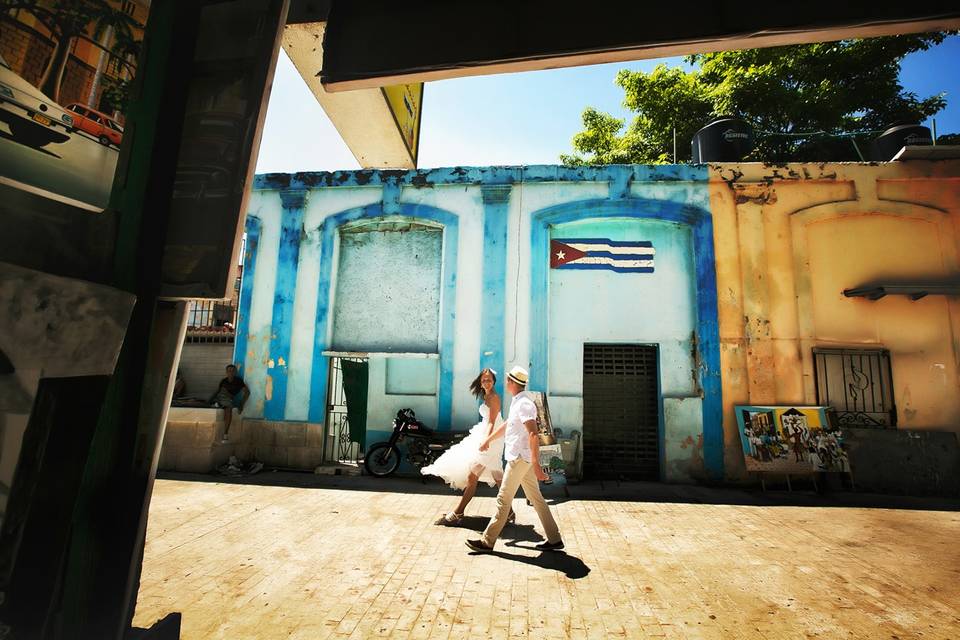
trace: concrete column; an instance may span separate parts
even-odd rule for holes
[[[262,226],[261,220],[254,216],[247,216],[245,223],[246,242],[245,246],[237,322],[235,329],[235,341],[233,357],[233,362],[237,366],[240,375],[244,376],[247,354],[247,346],[249,334],[250,311],[252,300],[255,271],[259,245],[260,233]]]
[[[512,185],[485,185],[480,188],[484,207],[484,235],[481,313],[481,343],[480,368],[492,368],[498,372],[497,390],[502,396],[505,359],[504,349],[505,337],[505,316],[507,231],[507,224],[509,213],[509,203]]]
[[[266,420],[283,420],[285,412],[289,360],[300,246],[303,235],[303,219],[308,191],[300,189],[280,191],[282,204],[280,240],[277,265],[275,290],[265,394],[264,415]]]

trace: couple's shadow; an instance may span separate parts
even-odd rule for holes
[[[544,541],[542,537],[536,532],[533,525],[523,524],[508,524],[503,530],[501,537],[506,547],[538,551],[539,555],[533,556],[518,554],[513,554],[495,550],[487,554],[502,558],[564,573],[569,579],[579,579],[587,576],[591,569],[577,557],[568,554],[563,551],[552,551],[540,552],[534,548],[534,544]],[[457,527],[482,532],[489,522],[489,518],[477,516],[464,516]],[[476,551],[470,555],[479,555]]]

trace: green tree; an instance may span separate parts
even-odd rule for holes
[[[899,122],[919,122],[940,111],[947,104],[943,94],[922,98],[905,90],[899,82],[900,62],[908,54],[941,43],[948,33],[931,33],[691,55],[685,58],[692,70],[660,64],[650,73],[620,70],[615,81],[625,92],[624,106],[637,114],[630,123],[588,106],[582,115],[584,129],[573,137],[574,155],[560,155],[564,164],[665,163],[673,160],[674,129],[676,133],[678,163],[691,160],[691,141],[697,130],[716,117],[735,116],[749,121],[755,129],[756,147],[748,160],[779,161],[831,161],[859,159],[855,146],[842,134],[855,131],[877,131]],[[860,149],[874,135],[859,137]]]
[[[95,36],[100,40],[101,56],[88,97],[88,106],[94,108],[98,106],[95,102],[98,92],[106,77],[107,82],[102,93],[112,91],[114,95],[107,100],[112,104],[126,104],[126,95],[117,101],[120,96],[117,86],[124,85],[122,93],[126,94],[132,61],[139,55],[140,43],[135,36],[135,29],[143,27],[121,10],[101,11],[94,24]],[[106,65],[115,68],[118,79],[111,80],[104,72]]]
[[[100,110],[117,115],[122,114],[128,108],[132,90],[132,81],[116,79],[106,77],[103,83],[103,90],[100,97],[100,102],[97,106]]]

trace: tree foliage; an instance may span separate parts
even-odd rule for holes
[[[100,108],[105,111],[119,114],[127,111],[132,94],[132,81],[126,80],[115,79],[107,77],[104,81],[103,92],[102,90]]]
[[[858,131],[880,131],[896,123],[920,122],[942,110],[946,104],[944,93],[923,98],[905,90],[899,81],[901,60],[908,54],[943,42],[946,33],[932,33],[700,54],[685,57],[692,70],[660,64],[651,72],[620,70],[615,81],[625,92],[624,106],[637,114],[630,123],[588,106],[582,115],[584,129],[573,137],[574,155],[560,155],[564,164],[665,163],[673,161],[673,137],[676,130],[677,162],[690,161],[693,134],[713,119],[729,115],[743,118],[754,126],[757,147],[748,159],[770,161],[831,161],[860,159],[847,133]],[[857,137],[861,149],[875,134]]]

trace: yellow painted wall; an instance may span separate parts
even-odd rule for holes
[[[716,249],[727,477],[745,476],[733,405],[816,403],[812,348],[882,346],[890,351],[898,428],[960,431],[960,299],[934,295],[917,301],[894,295],[877,301],[843,297],[842,290],[883,280],[920,282],[960,276],[960,161],[910,161],[879,164],[797,164],[772,166],[756,163],[711,165],[710,187]]]

